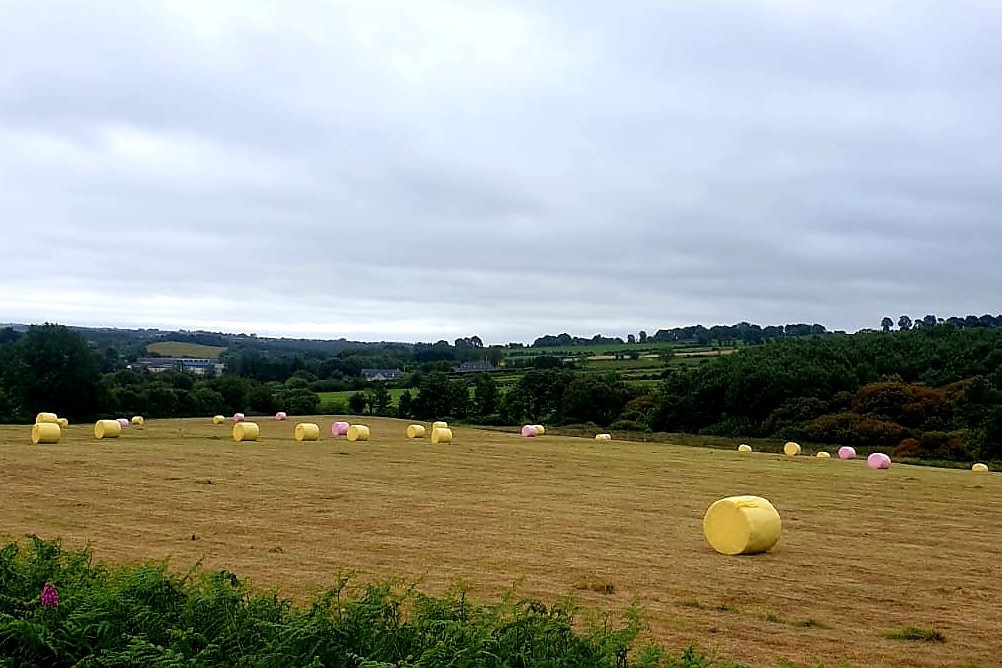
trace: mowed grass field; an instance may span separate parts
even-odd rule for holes
[[[164,342],[153,343],[146,346],[148,352],[170,357],[180,357],[210,359],[216,359],[228,349],[224,347],[210,346],[192,343],[164,341]]]
[[[373,440],[356,444],[328,436],[331,418],[324,417],[322,442],[301,445],[291,438],[297,418],[284,423],[263,419],[259,443],[233,443],[229,425],[214,427],[208,419],[150,421],[143,430],[130,429],[117,441],[94,441],[90,425],[71,425],[58,446],[30,446],[27,426],[0,427],[0,535],[18,540],[31,532],[75,546],[92,543],[97,557],[119,561],[171,558],[175,568],[185,570],[202,557],[206,568],[225,568],[289,596],[305,595],[333,582],[339,569],[356,569],[362,581],[398,575],[431,592],[464,582],[475,596],[490,600],[517,583],[519,593],[549,600],[574,592],[587,607],[620,612],[635,601],[645,612],[652,636],[674,649],[693,643],[712,654],[760,666],[776,666],[782,658],[803,666],[997,667],[1002,645],[1002,475],[895,465],[888,471],[869,471],[862,461],[842,462],[676,446],[554,437],[524,439],[512,434],[457,427],[451,446],[404,439],[405,421],[366,418]],[[722,496],[748,493],[766,496],[778,509],[784,521],[783,538],[770,554],[749,557],[724,557],[713,552],[702,539],[701,518],[707,507]],[[915,626],[942,632],[945,643],[884,639],[885,630]]]

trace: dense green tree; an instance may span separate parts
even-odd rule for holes
[[[366,390],[366,401],[369,409],[369,413],[382,416],[387,416],[391,414],[392,402],[391,396],[384,382],[376,382]]]
[[[405,390],[400,396],[398,400],[397,415],[401,418],[410,418],[413,414],[412,404],[413,398],[409,390]]]
[[[362,415],[364,412],[367,404],[365,395],[361,392],[356,392],[348,397],[348,407],[352,415]]]
[[[493,415],[497,413],[499,409],[499,400],[500,396],[496,381],[490,374],[482,373],[477,376],[474,383],[474,392],[472,406],[473,414],[479,417],[485,417]]]
[[[620,415],[632,395],[625,382],[615,374],[600,375],[596,374],[579,374],[568,383],[563,393],[560,409],[561,417],[574,422],[594,422],[602,426],[608,426]]]
[[[547,370],[531,370],[521,377],[515,386],[505,395],[503,403],[503,413],[510,422],[519,422],[526,420],[537,422],[542,421],[557,412],[565,390],[572,377],[572,372],[565,369],[549,369]]]
[[[81,335],[63,326],[50,324],[31,327],[27,333],[16,342],[8,353],[4,370],[3,384],[13,399],[12,405],[18,405],[29,417],[40,411],[51,411],[78,421],[93,419],[100,409],[98,387],[100,378],[94,352]]]

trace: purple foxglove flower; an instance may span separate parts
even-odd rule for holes
[[[58,593],[55,587],[48,581],[43,587],[40,598],[42,606],[53,608],[57,607],[59,603]]]

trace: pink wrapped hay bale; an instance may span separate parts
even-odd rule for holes
[[[238,412],[233,415],[232,420],[235,422],[240,422],[244,421],[245,417],[244,413]]]
[[[341,421],[337,421],[332,424],[331,428],[331,432],[333,436],[346,436],[348,433],[350,425],[348,422]]]
[[[278,421],[285,421],[287,418],[287,413],[283,411],[278,411],[275,415],[275,420]]]
[[[524,425],[521,430],[521,435],[524,437],[537,437],[538,431],[535,425]]]
[[[125,418],[118,418],[117,421],[121,426],[124,429],[129,427],[130,423],[129,419]]]
[[[850,460],[855,458],[857,453],[856,453],[855,449],[849,446],[843,446],[838,449],[838,455],[839,459],[846,460]]]
[[[867,457],[867,466],[871,469],[877,470],[878,469],[888,469],[891,465],[891,458],[887,455],[883,453],[873,453]]]

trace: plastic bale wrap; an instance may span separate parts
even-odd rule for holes
[[[545,428],[543,425],[535,424],[536,425],[532,425],[536,430],[536,435],[539,436],[544,436],[546,432]]]
[[[604,441],[612,441],[612,435],[607,433],[601,433],[595,435],[595,440]]]
[[[122,432],[122,424],[117,420],[110,420],[106,419],[97,421],[94,426],[94,437],[98,439],[117,438],[121,436]]]
[[[849,446],[843,446],[838,449],[838,455],[839,459],[844,460],[849,460],[854,459],[857,455],[855,449]]]
[[[820,459],[831,459],[831,455],[829,452],[825,451],[820,451],[816,453],[816,457]]]
[[[370,437],[370,430],[368,426],[362,425],[350,425],[347,432],[347,440],[352,442],[359,441],[368,441]]]
[[[56,423],[44,422],[46,423],[37,423],[32,426],[31,431],[31,442],[36,445],[41,444],[55,444],[59,443],[61,436],[61,427]]]
[[[296,425],[294,432],[296,442],[311,441],[316,441],[319,439],[320,431],[319,425],[312,423],[300,423]]]
[[[232,431],[232,437],[235,442],[254,441],[258,440],[260,433],[259,425],[253,422],[240,421],[235,424]]]
[[[67,428],[69,425],[68,419],[61,417],[57,419],[57,423],[60,428],[63,429]]]
[[[453,435],[451,428],[442,428],[440,427],[432,429],[430,441],[434,444],[441,443],[449,444],[447,443],[452,443]]]
[[[36,416],[35,424],[47,423],[51,423],[58,424],[58,416],[56,413],[46,412],[39,412]]]
[[[536,427],[533,425],[524,425],[521,430],[521,436],[529,438],[536,437],[538,433]]]
[[[145,423],[144,417],[139,415],[131,417],[131,422],[132,426],[139,428],[143,427]]]
[[[730,497],[718,500],[710,506],[703,518],[703,530],[705,539],[715,551],[727,555],[746,555],[766,552],[773,548],[780,538],[782,529],[781,518],[773,505],[766,499],[755,496],[746,495]]]
[[[122,427],[124,429],[129,427],[130,426],[130,422],[128,418],[118,418],[117,421]]]
[[[223,424],[226,420],[226,418],[222,415],[215,415],[212,419],[212,421],[214,425],[218,425]]]
[[[879,453],[873,453],[867,457],[867,466],[871,469],[877,470],[880,469],[888,469],[891,465],[891,459],[887,454],[877,452]]]
[[[449,428],[448,423],[444,421],[435,421],[432,425],[432,429],[439,428]]]
[[[788,456],[796,456],[801,454],[801,447],[798,443],[792,442],[787,442],[784,446],[784,453]]]
[[[974,463],[971,470],[974,472],[982,473],[986,473],[990,470],[988,465],[983,463]]]
[[[410,424],[406,429],[406,435],[408,439],[424,438],[426,429],[423,425],[415,424]]]
[[[287,418],[287,413],[283,411],[278,411],[275,415],[275,420],[278,421],[285,421]]]
[[[233,422],[241,422],[245,420],[245,416],[244,413],[238,412],[239,413],[235,413],[232,417]]]
[[[350,426],[348,422],[338,421],[333,423],[331,428],[331,432],[333,436],[343,436],[347,435]]]
[[[746,453],[753,452],[753,449],[750,445],[746,444],[740,444],[737,449],[738,452]]]

